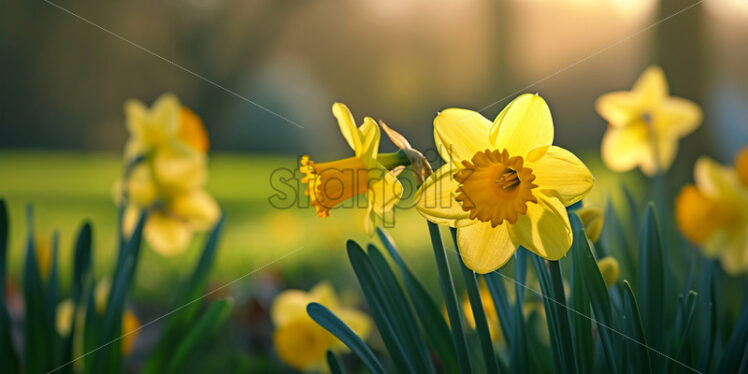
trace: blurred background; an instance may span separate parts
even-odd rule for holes
[[[272,172],[279,168],[295,169],[298,155],[311,154],[316,161],[349,156],[349,150],[329,109],[334,101],[346,103],[359,121],[365,114],[385,121],[422,150],[433,147],[432,119],[439,110],[453,106],[475,109],[492,119],[519,92],[538,92],[548,101],[554,116],[556,143],[579,154],[592,169],[603,188],[613,175],[599,162],[599,144],[607,124],[594,111],[594,100],[605,92],[629,89],[638,75],[651,63],[663,66],[673,95],[693,99],[705,109],[704,126],[681,142],[681,150],[667,180],[675,187],[691,179],[693,160],[705,153],[727,164],[748,139],[748,3],[743,0],[708,0],[681,12],[698,1],[668,0],[363,0],[355,2],[288,0],[182,0],[107,2],[88,0],[50,0],[70,13],[43,1],[3,1],[0,7],[0,193],[9,202],[12,224],[10,277],[19,277],[24,229],[24,206],[34,205],[39,237],[50,238],[55,230],[60,230],[63,277],[70,263],[70,249],[76,229],[86,218],[94,223],[96,273],[109,274],[113,263],[116,214],[112,186],[122,171],[121,156],[126,136],[122,104],[131,97],[150,104],[160,93],[173,92],[203,119],[211,140],[209,190],[224,208],[228,220],[212,279],[218,286],[302,247],[299,252],[228,288],[251,315],[275,289],[290,287],[306,288],[340,270],[333,283],[343,286],[353,279],[343,251],[345,238],[374,241],[363,233],[364,210],[338,210],[322,221],[308,208],[275,209],[270,205]],[[168,259],[146,250],[138,270],[135,297],[146,314],[157,307],[175,281],[192,268],[202,236],[190,252]],[[402,248],[406,261],[430,250],[426,225],[414,210],[399,210],[392,235]],[[431,261],[409,261],[428,285],[437,285]],[[625,176],[636,191],[641,176],[634,171]],[[382,151],[395,151],[395,147],[383,138]],[[261,106],[286,117],[288,121],[263,110]],[[232,91],[258,104],[254,105],[227,91]]]

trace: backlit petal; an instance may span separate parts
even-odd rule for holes
[[[360,337],[365,340],[367,339],[371,332],[373,323],[370,317],[366,314],[356,309],[350,308],[341,308],[333,311],[338,317]],[[333,343],[333,347],[337,350],[346,350],[347,346],[336,338]]]
[[[437,149],[443,159],[447,162],[452,159],[456,162],[463,160],[469,160],[476,152],[485,150],[491,148],[488,138],[488,134],[491,122],[479,113],[471,110],[454,108],[449,108],[440,112],[434,120],[434,137]]]
[[[505,222],[493,228],[490,222],[478,222],[474,224],[466,227],[461,227],[457,229],[457,238],[461,257],[466,266],[475,272],[483,274],[491,272],[499,268],[509,260],[516,250],[517,246],[511,239],[507,229],[508,223]]]
[[[151,213],[147,219],[144,230],[144,236],[146,241],[155,251],[164,256],[172,256],[182,253],[189,246],[192,236],[192,231],[181,221],[165,214],[156,211]]]
[[[654,161],[652,156],[649,136],[647,127],[641,123],[619,128],[613,127],[609,127],[604,136],[602,141],[601,156],[607,167],[614,171],[622,172],[630,170],[640,165],[646,165],[647,170],[654,171]]]
[[[377,123],[370,117],[365,117],[364,122],[359,128],[360,133],[362,136],[362,144],[360,152],[357,153],[363,160],[375,160],[378,154],[378,150],[380,139],[380,129]]]
[[[326,281],[322,281],[312,288],[309,293],[313,301],[323,305],[329,309],[336,309],[339,305],[339,301],[334,289],[330,283]],[[304,311],[306,308],[304,306]]]
[[[351,112],[345,104],[339,103],[334,103],[332,109],[333,114],[338,122],[341,133],[348,143],[351,149],[355,151],[357,156],[361,150],[362,141],[360,132],[355,124],[355,120]]]
[[[203,190],[195,190],[189,193],[177,195],[172,201],[171,212],[178,217],[184,220],[187,225],[196,230],[206,230],[212,228],[219,219],[221,212],[220,208],[212,196]]]
[[[545,196],[541,193],[535,193],[538,203],[528,203],[527,215],[520,215],[518,221],[514,224],[509,226],[509,232],[513,241],[547,260],[558,260],[566,254],[572,244],[572,233],[566,210],[562,203],[557,198]]]
[[[532,163],[528,163],[527,167],[531,168],[536,178],[533,183],[546,195],[557,197],[566,207],[581,200],[589,191],[593,187],[594,179],[590,172],[583,162],[577,158],[574,154],[562,148],[555,146],[551,146],[545,154],[536,162]]]
[[[416,193],[414,198],[418,212],[428,220],[435,223],[448,225],[452,227],[466,226],[474,222],[468,218],[470,213],[462,209],[460,203],[455,200],[456,190],[460,185],[454,178],[454,174],[458,172],[459,168],[452,164],[446,164],[429,176]]]
[[[492,149],[507,150],[511,156],[526,156],[535,149],[552,145],[554,134],[553,124],[550,110],[545,101],[540,96],[531,94],[523,94],[515,99],[501,112],[492,125],[490,132],[490,138]]]
[[[610,125],[618,127],[625,126],[640,119],[641,115],[641,95],[635,92],[622,91],[605,94],[598,98],[595,104],[597,112],[605,119],[607,120]]]
[[[642,100],[651,107],[656,107],[664,99],[669,95],[667,82],[663,70],[658,66],[650,66],[644,71],[634,84],[633,89],[636,92],[642,95]]]
[[[694,169],[694,174],[695,182],[701,191],[709,197],[719,199],[726,195],[732,195],[738,184],[736,176],[732,169],[722,165],[707,157],[700,157],[696,162]]]
[[[381,216],[392,209],[399,201],[402,196],[403,188],[399,180],[390,172],[380,166],[378,168],[370,169],[369,172],[367,198],[372,207],[373,212]]]
[[[300,290],[290,289],[292,290],[286,290],[278,294],[271,305],[270,314],[271,319],[276,328],[283,326],[289,322],[300,317],[303,318],[307,317],[306,311],[306,307],[310,302],[314,301],[308,293]]]
[[[655,125],[658,129],[658,133],[662,136],[673,138],[680,138],[689,134],[698,128],[702,121],[702,112],[699,106],[689,100],[675,97],[671,97],[664,100],[659,108],[655,117]]]

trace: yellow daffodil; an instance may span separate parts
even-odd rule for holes
[[[164,94],[158,98],[150,109],[138,100],[128,100],[125,104],[126,123],[130,138],[126,147],[126,158],[130,159],[136,156],[167,148],[175,148],[185,150],[190,150],[201,153],[206,153],[209,147],[207,134],[200,118],[193,112],[180,104],[179,98],[172,94]]]
[[[291,366],[299,370],[310,371],[323,371],[327,369],[325,357],[327,350],[340,351],[345,349],[343,343],[313,321],[306,311],[307,305],[312,302],[320,303],[332,311],[358,335],[363,339],[367,338],[371,331],[372,323],[370,317],[354,308],[347,308],[341,305],[331,285],[327,283],[320,283],[308,292],[297,290],[287,290],[280,293],[273,302],[270,311],[270,315],[275,328],[273,339],[276,351],[281,359]]]
[[[181,253],[190,244],[193,232],[210,229],[220,217],[220,209],[214,199],[203,188],[207,179],[206,153],[209,147],[208,137],[201,120],[194,112],[182,106],[174,95],[164,94],[156,101],[150,110],[141,103],[133,100],[126,102],[125,108],[128,129],[131,136],[126,147],[125,155],[128,171],[123,181],[116,183],[116,201],[128,201],[123,220],[123,232],[130,236],[141,210],[150,210],[144,229],[145,240],[153,249],[165,256]]]
[[[694,169],[695,185],[687,185],[681,191],[676,200],[676,218],[679,229],[688,240],[700,246],[705,255],[709,257],[720,257],[721,263],[726,272],[734,275],[748,271],[748,182],[748,169],[744,166],[748,156],[748,146],[736,156],[734,168],[724,166],[704,156],[697,161]]]
[[[136,340],[139,334],[140,322],[136,315],[129,309],[124,312],[122,320],[122,331],[121,348],[124,355],[129,355],[132,351]]]
[[[480,291],[480,295],[487,322],[489,326],[490,335],[493,342],[497,342],[503,335],[500,326],[499,318],[493,300],[489,291],[485,286],[481,285]],[[468,323],[474,330],[476,326],[475,321],[473,310],[468,297],[466,293],[462,303],[463,312]]]
[[[612,257],[608,256],[603,258],[599,260],[597,264],[606,285],[609,287],[615,283],[618,278],[620,270],[619,265],[616,259]]]
[[[601,234],[604,222],[604,211],[592,205],[583,205],[582,207],[576,210],[576,212],[583,224],[587,236],[593,243],[597,242]]]
[[[55,314],[55,326],[56,330],[61,337],[67,337],[70,333],[72,326],[73,319],[75,311],[75,307],[74,303],[71,299],[67,299],[60,302],[57,306]]]
[[[524,94],[512,101],[492,122],[476,112],[463,109],[445,109],[434,119],[434,135],[438,151],[446,163],[426,180],[415,196],[418,211],[429,220],[456,227],[459,249],[466,266],[479,273],[491,272],[506,263],[518,247],[522,246],[549,260],[557,260],[564,256],[571,246],[572,234],[565,207],[582,199],[592,186],[594,179],[585,165],[571,152],[553,145],[554,129],[550,111],[546,103],[539,95]]]
[[[315,163],[306,155],[301,158],[300,170],[304,175],[301,182],[307,184],[306,195],[310,197],[310,204],[316,208],[317,215],[323,218],[329,216],[329,211],[345,201],[365,192],[369,205],[369,210],[382,217],[392,209],[402,196],[403,189],[396,177],[396,172],[391,172],[377,160],[380,137],[380,126],[370,117],[365,117],[363,124],[357,127],[353,116],[347,106],[336,102],[331,109],[337,120],[342,134],[356,155],[345,159],[322,163]]]
[[[702,112],[698,105],[686,99],[669,96],[668,87],[663,71],[658,66],[651,66],[645,70],[635,83],[631,91],[622,91],[605,94],[597,100],[596,107],[599,114],[608,121],[608,128],[602,142],[602,157],[607,166],[614,171],[628,171],[638,166],[646,174],[650,176],[667,171],[671,165],[677,153],[679,139],[693,132],[702,122]]]

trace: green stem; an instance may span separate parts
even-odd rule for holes
[[[450,270],[438,225],[432,222],[428,222],[429,231],[439,274],[440,283],[448,315],[452,333],[453,341],[457,355],[458,364],[460,368],[460,372],[464,374],[472,372],[466,340],[462,323],[461,314],[458,306],[456,294]]]
[[[466,267],[460,255],[458,256],[468,295],[475,323],[475,327],[478,333],[482,351],[484,358],[487,372],[498,374],[499,370],[491,339],[490,328],[487,321],[479,289],[478,281],[474,272]],[[459,255],[459,248],[455,228],[450,228],[455,247]]]
[[[556,301],[554,306],[556,310],[557,322],[559,329],[560,337],[561,341],[568,342],[572,342],[571,333],[567,311],[566,300],[564,286],[559,263],[558,261],[548,261],[553,289],[553,297]],[[573,350],[573,346],[570,344],[561,349],[561,354],[565,356],[564,359],[570,373],[575,371],[575,356]]]
[[[391,170],[399,166],[407,166],[411,164],[410,160],[405,152],[401,148],[397,152],[391,153],[381,153],[377,155],[377,161],[389,170]]]

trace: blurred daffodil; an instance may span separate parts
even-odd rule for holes
[[[118,202],[127,201],[123,222],[123,231],[127,236],[132,232],[141,209],[149,211],[144,230],[144,238],[152,248],[161,254],[167,256],[180,253],[187,248],[195,231],[206,230],[213,226],[220,216],[220,209],[214,199],[203,189],[207,179],[206,153],[209,146],[207,134],[199,117],[187,108],[183,107],[174,95],[164,94],[148,109],[140,102],[131,100],[126,103],[125,108],[128,129],[131,136],[125,149],[126,171],[124,179],[117,183],[115,196]]]
[[[139,334],[140,322],[136,315],[129,309],[124,311],[122,322],[122,338],[121,343],[122,351],[124,355],[129,355],[132,351],[136,340]]]
[[[332,311],[358,335],[363,339],[367,338],[372,328],[372,322],[369,316],[353,308],[348,308],[341,305],[335,292],[331,285],[327,283],[320,283],[308,292],[297,290],[287,290],[280,293],[273,302],[270,311],[270,315],[275,328],[273,339],[276,351],[282,360],[296,369],[306,371],[325,371],[327,367],[325,357],[327,350],[340,351],[345,350],[345,345],[332,335],[313,321],[306,311],[307,305],[312,302],[320,303]]]
[[[306,195],[310,197],[310,204],[316,208],[317,215],[323,218],[329,216],[329,210],[358,195],[365,193],[368,201],[368,210],[381,217],[390,211],[402,196],[403,188],[397,177],[397,171],[390,171],[377,160],[380,137],[380,126],[370,117],[365,117],[363,124],[357,127],[353,116],[347,106],[336,102],[331,109],[337,120],[342,134],[353,151],[355,156],[344,159],[322,163],[315,163],[306,155],[301,158],[300,170],[304,175],[301,182],[307,184]]]
[[[677,153],[679,139],[693,132],[702,122],[702,112],[698,105],[686,99],[669,96],[668,87],[663,71],[658,66],[651,66],[645,70],[635,83],[631,91],[622,91],[605,94],[597,100],[596,107],[599,114],[608,121],[608,128],[602,142],[602,157],[607,166],[614,171],[628,171],[638,166],[646,174],[650,176],[667,171],[673,162]]]
[[[549,260],[557,260],[564,256],[571,246],[572,234],[565,207],[573,204],[582,199],[592,186],[594,179],[585,165],[571,152],[553,145],[554,129],[550,111],[545,101],[538,95],[524,94],[512,101],[492,122],[476,112],[463,109],[445,109],[434,119],[434,133],[437,149],[446,163],[426,180],[415,196],[418,211],[429,220],[457,227],[457,238],[462,258],[467,267],[479,273],[491,272],[506,263],[520,245]]]
[[[705,255],[712,258],[719,257],[726,272],[734,275],[748,271],[748,182],[748,170],[744,164],[748,150],[747,146],[736,156],[734,168],[721,165],[705,156],[697,160],[694,170],[695,185],[687,185],[681,191],[676,200],[676,218],[679,229],[688,240],[700,246]]]
[[[581,220],[588,238],[594,243],[597,242],[601,234],[604,222],[604,212],[603,210],[591,205],[584,205],[575,211]]]
[[[78,317],[75,316],[76,310],[75,305],[72,299],[65,299],[58,304],[55,313],[55,327],[58,334],[62,337],[67,337],[71,332],[73,325],[73,319],[77,317],[77,322],[76,334],[83,334],[82,330],[85,313],[82,307],[78,309]],[[140,322],[133,312],[129,309],[124,312],[122,320],[122,334],[121,345],[123,354],[128,355],[132,350],[133,346],[138,334],[137,332],[140,326]],[[103,314],[104,310],[97,310],[96,314]]]
[[[618,262],[614,257],[609,256],[603,258],[598,261],[598,267],[602,275],[604,281],[607,287],[609,287],[614,284],[617,280],[619,275],[620,270]]]

